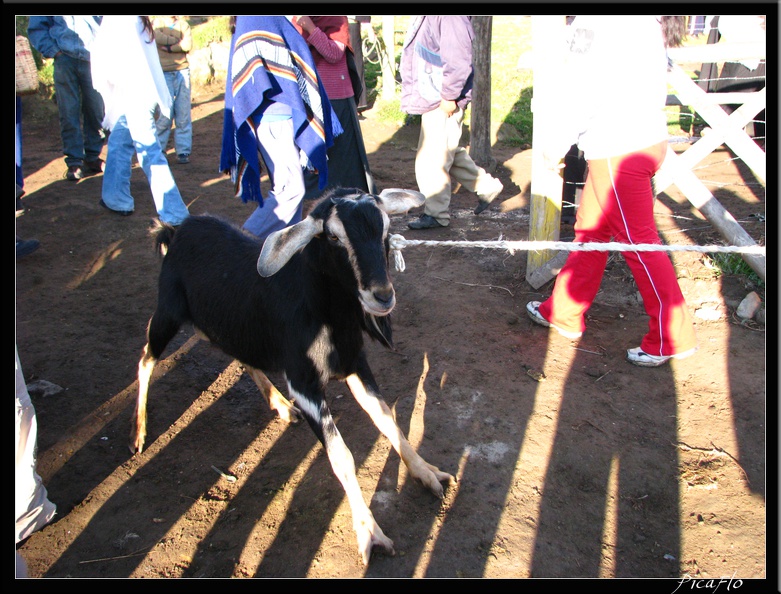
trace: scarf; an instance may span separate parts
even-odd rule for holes
[[[261,169],[253,116],[262,104],[272,102],[283,103],[291,108],[296,143],[309,165],[318,172],[320,190],[327,186],[327,149],[333,145],[334,137],[343,131],[319,78],[307,43],[286,18],[278,16],[239,16],[231,42],[225,98],[224,119],[220,171],[230,173],[234,186],[235,195],[245,201],[254,200],[263,204],[260,182]]]

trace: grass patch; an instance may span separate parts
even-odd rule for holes
[[[762,296],[764,301],[765,282],[759,276],[739,254],[733,253],[723,253],[715,252],[707,255],[705,262],[706,266],[711,269],[717,278],[723,275],[728,275],[740,277],[747,289],[757,290]]]
[[[200,17],[188,17],[188,25],[190,23],[193,40],[193,51],[207,47],[212,43],[229,42],[231,38],[231,33],[229,27],[229,16],[218,16],[210,18]]]
[[[391,100],[376,99],[372,108],[373,112],[379,121],[391,123],[401,126],[407,123],[420,122],[420,116],[415,116],[409,115],[403,112],[400,107],[400,99],[397,97]]]

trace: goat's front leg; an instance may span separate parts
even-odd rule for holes
[[[272,410],[276,411],[281,419],[289,423],[297,423],[301,416],[301,411],[285,398],[263,372],[250,366],[243,364],[245,369],[248,374],[256,384],[266,400],[267,403]]]
[[[296,392],[288,382],[289,392],[300,406],[304,416],[325,448],[332,470],[343,486],[349,503],[358,544],[358,550],[364,565],[368,565],[373,549],[378,548],[392,556],[395,552],[392,540],[386,536],[375,520],[363,497],[356,475],[353,457],[336,426],[322,395],[313,398]]]
[[[367,364],[364,360],[359,367],[359,373],[350,374],[345,380],[354,397],[371,418],[375,425],[390,441],[413,477],[419,480],[441,500],[444,496],[443,483],[457,482],[455,477],[448,473],[442,471],[427,462],[414,450],[404,434],[398,426],[389,407],[379,393]]]
[[[131,430],[129,447],[132,453],[142,453],[147,432],[146,426],[147,416],[147,404],[148,392],[150,381],[157,359],[151,355],[148,342],[143,349],[143,353],[138,365],[138,395],[134,415],[131,421]]]

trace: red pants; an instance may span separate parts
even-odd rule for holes
[[[661,244],[655,223],[653,209],[654,198],[651,179],[663,161],[668,145],[664,142],[637,152],[607,159],[589,160],[589,168],[574,227],[576,242],[604,242],[616,241],[629,244]],[[640,344],[641,349],[651,355],[670,356],[696,347],[694,328],[671,261],[667,252],[621,252],[633,275],[649,318],[649,330]],[[585,331],[585,315],[599,290],[609,252],[576,251],[571,253],[557,277],[551,297],[540,305],[539,311],[548,321],[565,330],[580,332]]]

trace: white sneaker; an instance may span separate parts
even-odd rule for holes
[[[539,306],[542,304],[538,301],[530,301],[526,307],[527,313],[532,321],[544,327],[550,327],[556,330],[561,335],[569,339],[576,339],[582,337],[582,332],[575,332],[564,330],[552,324],[542,316],[539,311]]]
[[[639,347],[627,349],[627,360],[635,365],[643,367],[657,367],[662,365],[671,359],[682,359],[691,356],[697,351],[697,347],[688,350],[671,356],[657,356],[646,353]]]

